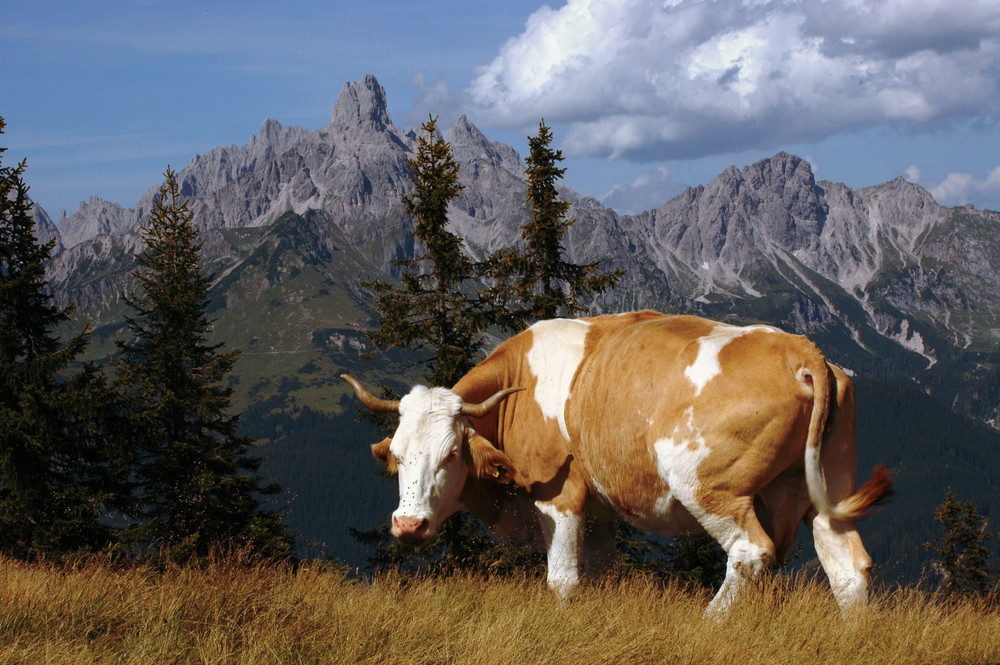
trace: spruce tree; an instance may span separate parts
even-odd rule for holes
[[[24,176],[26,162],[22,160],[16,167],[3,166],[0,159],[0,550],[18,557],[57,556],[80,549],[98,549],[111,543],[114,532],[101,518],[103,511],[121,507],[123,468],[120,455],[126,414],[102,373],[92,366],[72,367],[89,342],[87,328],[62,342],[55,330],[70,319],[73,306],[58,307],[49,291],[44,269],[55,242],[38,243]],[[0,135],[6,124],[0,117]]]
[[[943,534],[933,542],[925,543],[925,548],[935,554],[932,569],[939,575],[942,588],[950,592],[963,593],[986,593],[998,583],[998,574],[989,565],[991,554],[988,544],[993,534],[988,531],[986,519],[978,511],[974,503],[970,501],[960,502],[950,488],[946,492],[943,502],[936,508],[935,515]]]
[[[408,160],[415,192],[402,198],[406,212],[414,219],[414,237],[426,252],[411,259],[394,262],[402,270],[400,286],[378,281],[364,283],[376,294],[375,304],[379,317],[377,330],[370,335],[377,348],[399,347],[428,351],[426,379],[434,386],[451,386],[476,363],[486,323],[479,301],[470,285],[475,273],[474,263],[462,250],[462,239],[447,229],[449,205],[462,189],[458,181],[459,165],[454,161],[449,144],[437,134],[436,118],[431,117],[422,127],[416,159]]]
[[[414,236],[424,252],[411,259],[394,262],[402,271],[399,287],[380,281],[364,283],[374,292],[379,328],[370,334],[373,342],[380,350],[398,346],[427,353],[425,379],[433,386],[453,386],[477,361],[488,321],[472,280],[477,276],[475,264],[462,250],[462,239],[447,229],[449,205],[463,188],[458,179],[459,167],[448,144],[437,133],[436,118],[432,117],[422,125],[416,158],[408,160],[414,187],[413,193],[402,198],[404,208],[414,221]],[[377,553],[373,565],[380,569],[397,567],[428,568],[436,572],[446,572],[481,560],[470,555],[470,548],[480,550],[488,538],[471,514],[457,513],[441,524],[439,539],[419,554],[410,548],[388,544],[387,526],[370,531],[351,530],[358,542],[375,546]]]
[[[482,268],[484,274],[493,284],[484,293],[484,299],[491,304],[494,321],[504,329],[517,331],[533,321],[561,316],[576,316],[587,312],[587,300],[615,286],[624,274],[619,268],[609,273],[599,273],[599,263],[575,264],[564,260],[563,237],[575,221],[566,219],[571,203],[559,198],[556,185],[564,176],[566,169],[557,165],[564,159],[561,151],[551,148],[553,136],[551,129],[541,120],[537,137],[529,137],[529,154],[526,159],[527,201],[531,209],[531,217],[522,227],[523,249],[509,248],[498,251],[489,257]]]
[[[257,473],[262,458],[249,453],[253,441],[237,433],[239,417],[230,413],[231,390],[222,384],[238,357],[239,351],[222,352],[223,344],[209,343],[212,325],[206,314],[211,278],[201,273],[201,242],[186,201],[181,198],[173,170],[168,169],[148,221],[142,232],[145,248],[137,257],[139,267],[134,275],[138,290],[125,298],[135,313],[127,319],[131,339],[119,342],[119,380],[124,391],[142,403],[145,424],[135,473],[143,521],[135,536],[142,543],[167,550],[175,557],[203,556],[215,548],[244,548],[270,556],[286,554],[292,545],[279,515],[262,507],[260,497],[280,491],[276,485],[263,487]]]

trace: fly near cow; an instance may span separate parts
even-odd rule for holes
[[[372,446],[374,456],[398,474],[400,503],[392,515],[391,533],[403,542],[419,544],[433,537],[442,521],[458,509],[474,512],[497,537],[530,542],[547,553],[548,584],[562,599],[570,597],[583,571],[598,576],[615,562],[614,521],[619,515],[638,527],[667,535],[708,532],[728,554],[726,578],[708,608],[711,614],[730,608],[745,583],[788,554],[802,521],[811,528],[816,550],[838,603],[845,610],[866,604],[871,563],[855,524],[891,492],[891,477],[881,466],[859,490],[856,481],[856,406],[852,382],[841,368],[829,363],[810,340],[767,326],[736,327],[691,316],[671,316],[650,311],[539,322],[505,342],[451,388],[418,386],[397,402],[378,399],[353,378],[343,374],[366,407],[399,412],[399,425],[392,437]]]

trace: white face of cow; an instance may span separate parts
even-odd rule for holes
[[[459,497],[468,475],[468,470],[462,452],[464,426],[460,414],[463,401],[449,389],[417,386],[399,402],[400,421],[389,449],[398,473],[400,503],[392,515],[391,534],[405,542],[419,544],[432,537],[443,520],[460,508]]]
[[[498,482],[524,485],[524,481],[508,456],[469,427],[466,418],[484,418],[512,394],[521,391],[522,387],[503,388],[482,402],[469,404],[449,389],[418,386],[399,401],[387,400],[375,396],[351,376],[345,374],[341,377],[349,383],[362,403],[373,410],[400,413],[399,425],[393,437],[372,446],[373,455],[398,474],[400,502],[392,517],[391,533],[404,542],[420,544],[432,537],[443,520],[462,507],[459,498],[470,474],[477,479],[490,478]]]

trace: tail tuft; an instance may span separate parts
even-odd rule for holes
[[[874,468],[870,477],[855,494],[841,501],[832,508],[832,516],[840,519],[851,520],[859,520],[877,511],[881,505],[893,495],[892,478],[887,468],[881,464]]]

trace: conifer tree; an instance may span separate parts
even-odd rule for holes
[[[575,221],[566,219],[571,203],[559,198],[555,184],[564,177],[566,169],[557,165],[563,160],[562,151],[551,148],[552,130],[541,120],[537,137],[528,137],[530,153],[526,159],[527,201],[531,208],[531,219],[522,226],[523,249],[507,248],[494,253],[483,266],[484,275],[494,283],[484,294],[484,299],[491,303],[494,320],[504,329],[517,331],[533,321],[561,316],[576,316],[587,312],[586,299],[594,297],[615,286],[624,274],[619,268],[609,273],[599,273],[599,263],[575,264],[564,260],[563,237]]]
[[[120,508],[121,486],[114,484],[124,476],[119,453],[125,427],[119,402],[101,372],[90,365],[68,371],[89,342],[86,328],[63,343],[55,330],[70,319],[73,307],[58,307],[49,293],[44,268],[56,241],[38,244],[28,191],[22,176],[27,166],[23,159],[16,167],[3,166],[0,159],[0,550],[18,557],[56,556],[82,548],[93,549],[108,545],[114,535],[111,528],[100,520],[103,510]],[[6,124],[0,117],[0,135]]]
[[[383,349],[398,347],[430,351],[425,377],[432,385],[450,387],[475,364],[486,323],[478,298],[468,295],[475,270],[473,262],[462,250],[462,240],[447,229],[449,204],[463,188],[458,181],[459,167],[452,156],[450,145],[437,135],[436,118],[431,117],[423,126],[416,159],[408,160],[414,186],[414,193],[403,197],[404,208],[414,219],[414,236],[426,252],[414,258],[394,262],[403,269],[399,287],[380,281],[364,283],[376,294],[375,306],[379,314],[379,328],[370,335],[375,345]]]
[[[126,320],[132,339],[120,342],[119,379],[124,391],[142,403],[145,423],[135,474],[143,521],[136,535],[138,541],[169,550],[174,556],[205,555],[215,547],[244,547],[266,555],[286,555],[291,544],[279,515],[262,507],[260,497],[279,492],[278,486],[263,486],[256,474],[262,458],[250,454],[251,439],[237,434],[239,417],[229,413],[231,389],[222,384],[238,357],[239,351],[221,352],[222,344],[210,344],[211,323],[206,314],[211,279],[201,273],[201,242],[186,201],[181,198],[173,170],[168,169],[146,226],[141,233],[146,247],[137,257],[139,266],[134,276],[139,289],[125,298],[135,313]]]
[[[425,377],[432,386],[452,386],[476,363],[488,321],[472,281],[476,276],[475,264],[462,250],[462,239],[447,229],[449,205],[463,188],[458,179],[459,167],[448,144],[437,133],[436,118],[431,117],[422,127],[416,158],[408,160],[415,192],[403,197],[404,208],[414,219],[414,237],[426,252],[411,259],[394,262],[403,270],[399,287],[379,281],[365,283],[376,295],[375,306],[379,314],[379,328],[370,335],[377,348],[403,347],[429,352]],[[411,548],[388,544],[388,527],[368,531],[351,530],[356,539],[377,549],[373,565],[379,568],[422,567],[439,572],[478,565],[482,558],[469,552],[481,551],[488,538],[471,515],[459,512],[442,523],[437,541],[417,555]]]
[[[960,502],[949,487],[942,503],[936,508],[935,515],[943,534],[933,542],[925,543],[925,548],[936,556],[931,568],[940,576],[942,587],[949,592],[966,593],[986,593],[998,582],[997,572],[991,568],[989,562],[991,554],[988,544],[993,534],[988,531],[986,519],[979,513],[974,503],[970,501]]]

